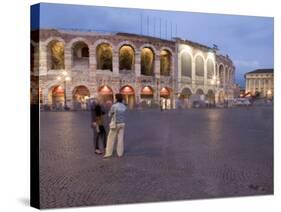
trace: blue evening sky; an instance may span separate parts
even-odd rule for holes
[[[185,12],[163,11],[140,9],[115,8],[109,7],[85,6],[60,4],[40,3],[40,18],[38,18],[38,5],[32,7],[31,11],[34,18],[31,22],[32,29],[45,28],[73,29],[82,30],[113,32],[124,32],[148,35],[168,39],[172,37],[178,37],[194,41],[212,47],[215,43],[220,50],[220,54],[228,54],[233,61],[236,68],[236,81],[244,88],[244,73],[260,68],[273,68],[274,60],[274,19],[270,17],[261,17],[213,14],[203,13]]]

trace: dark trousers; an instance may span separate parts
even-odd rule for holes
[[[98,133],[95,129],[94,132],[94,141],[95,149],[98,150],[99,148],[99,139],[102,139],[103,143],[104,150],[106,147],[106,142],[107,136],[106,138],[106,133],[105,129],[103,125],[102,125],[100,126],[99,127],[99,131]]]

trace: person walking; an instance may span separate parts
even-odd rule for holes
[[[106,146],[106,131],[104,125],[104,115],[105,113],[101,105],[101,101],[99,98],[95,100],[92,106],[92,125],[94,133],[94,139],[95,153],[97,154],[101,154],[103,153],[100,149],[99,143],[101,138],[103,142],[103,147],[105,150]]]
[[[109,117],[111,117],[111,121],[109,125],[110,130],[108,136],[106,150],[104,157],[104,159],[106,159],[112,156],[113,152],[113,148],[115,143],[116,137],[117,139],[117,146],[116,150],[117,154],[119,157],[123,156],[124,150],[124,141],[125,121],[125,112],[127,108],[123,103],[123,97],[121,93],[115,95],[116,101],[116,103],[111,106],[111,108],[109,112]]]

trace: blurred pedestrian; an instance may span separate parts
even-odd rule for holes
[[[102,99],[98,98],[93,101],[91,113],[92,115],[92,124],[94,135],[94,141],[95,153],[97,154],[101,154],[103,153],[99,146],[100,140],[101,139],[102,139],[103,145],[103,149],[107,148],[106,147],[106,131],[104,125],[104,116],[105,112],[104,109],[101,104],[101,100]]]

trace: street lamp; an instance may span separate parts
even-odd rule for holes
[[[62,82],[64,85],[64,109],[67,110],[69,109],[67,105],[66,89],[66,82],[70,81],[72,79],[67,75],[69,74],[65,71],[63,71],[61,76],[59,76],[58,75],[57,80]]]

